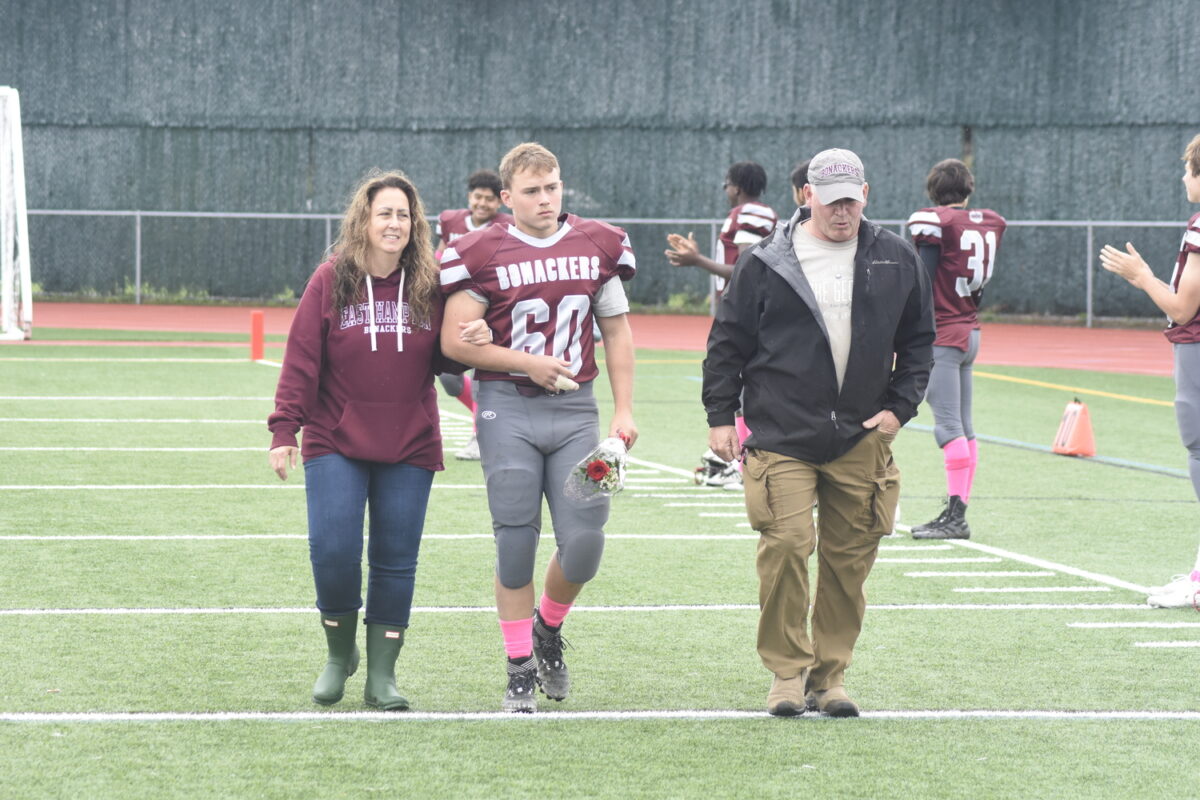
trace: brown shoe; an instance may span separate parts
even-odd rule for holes
[[[806,696],[806,705],[809,710],[819,710],[823,715],[833,717],[859,717],[860,709],[849,697],[842,686],[838,686],[810,693]]]
[[[775,676],[767,699],[767,709],[770,715],[788,717],[803,714],[806,708],[804,690],[807,674],[806,670],[794,677],[786,679]]]

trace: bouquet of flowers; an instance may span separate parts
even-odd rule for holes
[[[622,490],[626,472],[626,462],[627,446],[621,438],[611,437],[601,441],[595,449],[573,467],[564,483],[564,494],[569,498],[579,502],[587,502],[603,497],[609,497]]]

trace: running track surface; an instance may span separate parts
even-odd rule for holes
[[[1159,331],[984,323],[978,365],[1007,365],[1064,368],[1162,376],[1172,375],[1172,348]],[[34,306],[34,345],[37,327],[127,330],[216,332],[249,333],[250,308],[241,307],[132,305],[74,303],[39,303]],[[703,352],[711,320],[708,316],[636,315],[629,316],[638,347]],[[294,310],[290,308],[266,308],[265,313],[265,334],[282,335],[287,333]]]

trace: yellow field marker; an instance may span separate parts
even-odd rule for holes
[[[975,370],[973,375],[981,377],[1027,385],[1065,391],[1080,395],[1088,395],[1139,403],[1160,406],[1173,407],[1173,402],[1139,397],[1050,383],[1046,382],[980,371]]]

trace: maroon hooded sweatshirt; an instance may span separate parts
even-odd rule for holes
[[[461,372],[464,367],[440,355],[439,336],[443,311],[443,298],[435,295],[429,321],[420,324],[410,320],[408,304],[400,302],[401,269],[384,279],[370,278],[374,304],[374,338],[370,308],[366,299],[336,311],[332,308],[333,261],[318,266],[304,292],[293,319],[275,397],[276,409],[267,422],[273,435],[271,448],[297,445],[296,432],[304,428],[301,454],[304,460],[335,452],[347,458],[386,463],[404,463],[432,470],[443,470],[439,417],[433,380],[435,371]]]

